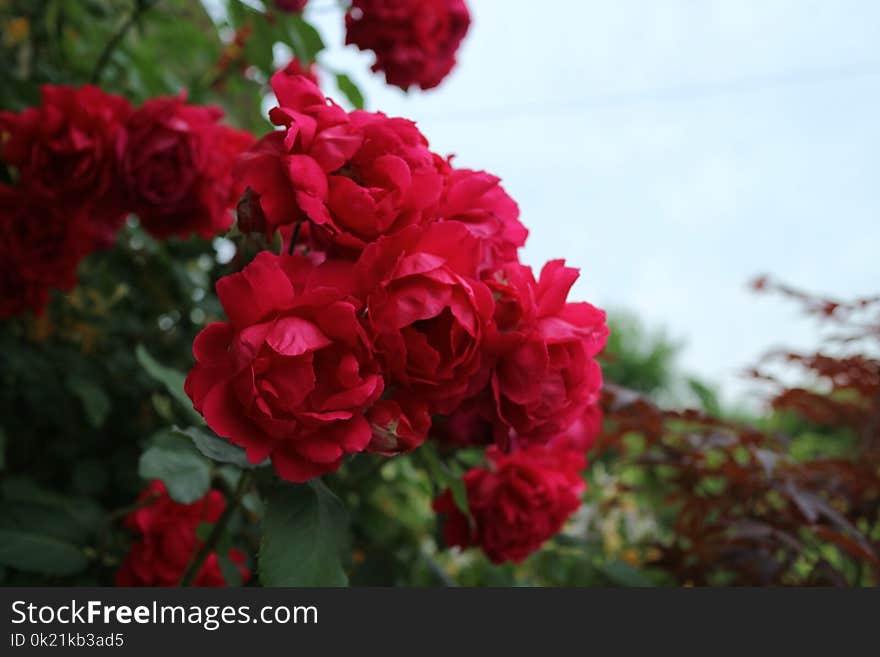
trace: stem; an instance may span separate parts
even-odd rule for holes
[[[132,512],[149,505],[158,498],[158,494],[152,494],[139,501],[124,507],[116,509],[110,512],[107,517],[110,522],[114,522],[120,518],[125,516]]]
[[[300,230],[302,222],[302,218],[296,223],[290,242],[288,250],[288,255],[293,255]]]
[[[134,7],[129,15],[116,31],[111,37],[100,54],[95,67],[90,78],[90,83],[95,84],[98,82],[114,51],[129,30],[137,21],[140,17],[142,13],[146,11],[155,0],[135,0]]]
[[[189,564],[180,581],[180,586],[190,586],[201,569],[206,559],[215,548],[223,534],[229,520],[238,508],[244,495],[252,483],[253,473],[250,471],[242,472],[235,490],[228,500],[226,507],[218,520],[213,526],[209,535]]]

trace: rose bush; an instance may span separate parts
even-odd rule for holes
[[[119,62],[143,62],[149,30],[119,52],[101,51],[88,77],[125,92],[132,102],[91,85],[43,87],[40,106],[0,115],[0,316],[14,320],[0,335],[12,372],[2,392],[12,427],[28,426],[30,441],[16,440],[8,463],[101,500],[122,500],[108,521],[80,498],[70,501],[5,476],[0,481],[0,527],[26,536],[0,555],[0,565],[30,569],[35,557],[19,547],[47,528],[57,559],[42,559],[44,573],[128,585],[220,585],[247,581],[253,555],[263,584],[340,584],[379,553],[420,561],[433,559],[428,527],[402,529],[427,511],[438,493],[448,544],[482,547],[492,561],[521,561],[559,530],[580,501],[585,453],[598,429],[597,393],[601,380],[594,358],[605,342],[604,314],[591,306],[566,301],[577,271],[551,261],[537,280],[518,258],[528,234],[513,198],[489,172],[455,167],[451,158],[436,153],[414,122],[379,112],[342,108],[318,86],[332,79],[353,108],[363,107],[360,91],[345,74],[320,68],[321,37],[299,13],[304,3],[278,3],[272,8],[230,2],[220,41],[207,58],[198,53],[158,75],[133,70],[133,84],[157,84],[148,91],[133,91]],[[470,20],[463,1],[356,2],[347,13],[348,39],[377,52],[377,67],[394,85],[433,87],[448,73]],[[268,134],[260,105],[266,79],[277,97]],[[22,504],[48,508],[58,516],[33,527]],[[276,72],[275,42],[287,40],[294,59]],[[59,408],[61,419],[44,427],[43,408]],[[394,528],[400,497],[412,504]],[[195,76],[183,63],[211,62]],[[223,124],[224,110],[248,131]],[[70,292],[49,306],[52,289]],[[0,430],[0,466],[7,464]]]
[[[527,236],[517,206],[491,173],[458,168],[429,149],[427,141],[411,122],[364,111],[347,112],[325,97],[312,80],[290,68],[275,73],[271,83],[279,102],[269,116],[282,129],[266,135],[237,159],[236,174],[246,188],[237,209],[242,232],[282,233],[289,256],[261,253],[240,272],[220,279],[216,289],[230,322],[209,325],[193,343],[196,362],[185,387],[195,406],[216,434],[246,448],[251,464],[269,457],[280,478],[300,482],[337,470],[346,455],[364,451],[393,455],[415,450],[433,434],[450,448],[498,443],[489,454],[491,472],[502,463],[515,474],[533,460],[556,496],[554,468],[571,485],[551,501],[536,501],[534,516],[524,515],[509,548],[497,548],[491,538],[459,539],[459,544],[480,544],[494,560],[521,559],[556,531],[577,504],[583,456],[597,432],[600,371],[595,359],[607,336],[604,313],[589,305],[565,300],[578,272],[558,260],[547,264],[538,279],[517,259]],[[496,519],[509,511],[485,513],[480,537],[494,537]],[[533,444],[551,444],[553,457],[527,447]],[[484,470],[478,468],[466,477],[475,480]]]
[[[187,105],[183,96],[155,98],[134,111],[127,100],[88,85],[79,88],[46,85],[42,86],[42,105],[18,113],[0,112],[0,157],[15,173],[15,185],[3,185],[0,230],[3,234],[2,297],[0,316],[12,316],[30,310],[39,315],[49,301],[51,289],[70,291],[76,283],[76,272],[81,259],[97,249],[111,246],[126,214],[135,213],[145,227],[157,237],[186,236],[193,232],[210,238],[232,226],[232,212],[241,192],[232,178],[232,161],[254,141],[249,133],[218,124],[223,112],[219,108]]]

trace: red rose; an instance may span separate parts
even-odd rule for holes
[[[116,146],[121,165],[121,170],[131,210],[137,214],[145,228],[157,238],[166,238],[173,235],[185,237],[193,233],[209,238],[229,228],[232,222],[230,209],[234,207],[242,190],[235,186],[231,175],[232,163],[237,155],[252,144],[253,138],[247,133],[218,124],[223,112],[219,107],[187,105],[183,96],[150,99],[132,115],[119,135]]]
[[[283,69],[284,73],[290,76],[295,76],[299,75],[305,77],[316,85],[320,85],[317,74],[317,68],[314,62],[312,62],[307,65],[303,65],[297,58],[292,58]]]
[[[89,212],[92,235],[96,246],[107,246],[114,241],[116,231],[124,218],[124,208],[116,177],[116,163],[113,144],[119,128],[130,112],[130,105],[124,98],[106,93],[90,84],[79,88],[46,85],[42,89],[42,105],[17,114],[0,112],[0,152],[4,161],[17,169],[20,186],[28,190],[28,197],[41,197],[47,204],[68,209],[81,208]]]
[[[217,293],[230,322],[207,325],[192,345],[196,363],[186,381],[185,390],[210,427],[218,434],[246,448],[249,460],[256,463],[269,457],[281,478],[299,483],[337,469],[345,455],[365,450],[371,439],[371,427],[362,414],[382,393],[383,383],[365,332],[359,322],[360,304],[347,293],[352,284],[348,264],[329,262],[317,266],[302,256],[279,256],[263,251],[241,272],[226,277],[217,282]]]
[[[496,438],[503,450],[512,442],[527,441],[544,442],[565,431],[583,415],[589,405],[596,403],[602,382],[600,368],[594,357],[604,346],[608,333],[604,312],[586,303],[566,303],[566,295],[579,274],[576,269],[565,267],[562,260],[548,262],[542,270],[540,280],[536,282],[528,268],[513,263],[502,268],[486,280],[496,297],[496,323],[499,330],[494,342],[499,355],[492,376],[492,386],[498,418]]]
[[[381,236],[392,234],[409,225],[419,225],[434,215],[443,187],[443,177],[440,170],[440,159],[429,150],[427,141],[412,122],[405,119],[388,117],[383,114],[358,110],[351,113],[351,123],[363,137],[363,143],[342,169],[331,174],[328,179],[328,220],[323,222],[311,215],[312,220],[324,228],[332,244],[358,251]]]
[[[463,475],[471,519],[459,511],[449,490],[434,501],[434,510],[445,515],[444,535],[447,545],[463,547],[480,546],[494,564],[510,561],[519,563],[560,530],[565,522],[580,505],[580,495],[586,487],[579,473],[585,466],[584,457],[579,453],[555,450],[538,446],[504,455],[494,447],[487,451],[490,467],[472,469]]]
[[[603,414],[598,402],[588,405],[582,416],[578,419],[564,432],[552,438],[547,445],[551,447],[570,450],[585,454],[591,449],[602,430]]]
[[[383,238],[366,248],[356,266],[357,277],[366,298],[367,318],[389,385],[409,392],[429,403],[432,413],[447,413],[484,386],[488,376],[484,339],[489,332],[493,306],[491,294],[486,286],[474,278],[479,254],[476,241],[464,225],[457,222],[442,222],[423,227],[410,227],[393,236]]]
[[[494,441],[496,418],[495,405],[489,385],[477,395],[464,400],[459,406],[446,415],[435,418],[431,428],[431,436],[451,447],[485,446],[490,444]]]
[[[195,531],[201,523],[216,523],[226,506],[223,494],[216,490],[209,491],[201,500],[189,505],[176,503],[168,496],[164,484],[158,480],[153,482],[139,495],[138,501],[145,504],[125,516],[124,525],[139,536],[116,574],[115,582],[117,586],[176,586],[202,544]],[[193,582],[194,586],[221,587],[226,585],[216,552],[210,552]],[[245,583],[250,577],[250,572],[244,567],[245,555],[237,549],[230,549],[227,556],[238,568]]]
[[[270,119],[286,130],[268,134],[238,160],[237,173],[259,203],[268,236],[281,226],[308,219],[316,226],[314,238],[326,247],[334,247],[338,255],[349,254],[354,258],[368,243],[413,224],[420,224],[434,217],[443,187],[442,161],[428,149],[428,143],[412,122],[365,111],[346,112],[326,98],[315,84],[303,76],[292,76],[281,70],[272,77],[272,85],[280,104],[270,112]]]
[[[345,16],[346,28],[346,44],[355,44],[360,50],[373,50],[377,59],[371,70],[384,71],[387,83],[407,90],[413,83],[426,90],[437,86],[454,66],[456,52],[469,27],[470,16],[464,0],[354,0]]]
[[[265,219],[266,235],[271,237],[280,226],[292,224],[307,218],[327,223],[328,174],[341,168],[360,146],[363,136],[352,126],[345,110],[326,99],[316,84],[306,76],[289,74],[283,70],[273,74],[271,83],[280,105],[270,112],[271,121],[286,129],[269,133],[238,158],[235,168],[237,178],[249,188]]]
[[[431,426],[431,421],[427,405],[417,400],[398,400],[384,399],[376,402],[366,414],[372,428],[372,437],[368,451],[390,456],[413,450],[426,440]]]
[[[280,11],[290,13],[301,13],[309,0],[275,0],[275,6]]]
[[[479,272],[491,270],[503,264],[517,259],[517,249],[525,244],[529,232],[519,221],[519,209],[516,203],[499,184],[499,178],[485,172],[465,169],[450,169],[446,178],[445,189],[438,214],[441,219],[459,221],[465,224],[473,235],[479,238],[481,254]]]
[[[52,201],[31,195],[26,190],[0,185],[0,318],[12,316],[28,310],[38,314],[42,312],[49,299],[50,288],[69,290],[75,286],[77,265],[92,246],[90,223],[84,209],[74,206],[67,208]]]

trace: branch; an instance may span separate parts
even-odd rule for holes
[[[226,507],[217,521],[213,526],[209,535],[189,564],[180,581],[180,586],[190,586],[201,569],[210,553],[214,551],[216,546],[223,534],[230,518],[238,508],[244,495],[252,483],[253,472],[245,470],[241,475],[233,495],[228,499]]]
[[[95,67],[90,77],[90,82],[95,85],[99,80],[104,70],[107,66],[113,53],[126,34],[142,15],[156,0],[135,0],[134,9],[111,37],[100,54]]]

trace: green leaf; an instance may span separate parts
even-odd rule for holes
[[[234,587],[238,587],[242,585],[242,577],[241,572],[236,564],[232,562],[230,558],[224,554],[218,554],[217,557],[222,574],[227,586]]]
[[[601,569],[604,574],[616,585],[626,587],[654,587],[653,582],[640,571],[623,561],[619,560],[612,560],[605,564]]]
[[[196,536],[199,540],[203,542],[207,540],[215,524],[215,523],[202,521],[198,524],[195,531]]]
[[[466,488],[462,479],[454,478],[449,478],[447,482],[454,501],[459,510],[466,516],[470,516],[470,514]]]
[[[244,449],[235,445],[205,429],[194,427],[183,429],[175,426],[172,431],[177,434],[190,438],[195,446],[201,454],[215,461],[232,464],[240,468],[251,469],[263,464],[253,464],[248,460]]]
[[[111,409],[111,403],[109,398],[102,388],[91,380],[75,375],[70,375],[67,380],[67,387],[81,402],[87,418],[91,426],[97,428],[102,426]]]
[[[352,106],[358,109],[363,109],[364,105],[364,99],[360,90],[347,74],[337,73],[335,76],[337,86],[340,91],[346,98]]]
[[[80,572],[86,568],[88,564],[85,554],[74,545],[56,538],[15,529],[0,529],[0,564],[24,571],[41,573],[51,575],[70,575]]]
[[[211,470],[210,463],[196,449],[189,440],[173,433],[159,433],[153,440],[152,445],[140,456],[138,473],[145,480],[159,479],[164,482],[172,499],[183,504],[192,504],[206,494],[210,487]]]
[[[260,581],[267,586],[347,586],[347,577],[341,564],[349,546],[347,513],[339,499],[317,478],[305,484],[278,486],[269,493],[258,563]]]
[[[722,411],[716,393],[707,385],[695,378],[687,378],[687,384],[690,389],[698,398],[704,412],[715,417],[720,417]]]
[[[287,24],[287,32],[291,47],[296,57],[303,65],[307,65],[315,60],[317,55],[325,47],[320,35],[314,27],[307,22],[298,14],[287,14],[282,18]]]
[[[470,514],[466,489],[459,473],[454,472],[442,462],[433,449],[426,445],[417,452],[425,459],[431,477],[443,488],[450,488],[455,504],[464,515],[470,518]]]
[[[159,416],[164,420],[168,422],[172,422],[174,418],[170,399],[166,395],[156,392],[151,395],[151,401],[154,409]]]
[[[150,354],[143,345],[138,344],[135,351],[138,362],[151,377],[164,386],[169,393],[187,412],[191,417],[196,418],[199,423],[204,423],[203,418],[193,409],[191,401],[184,391],[185,376],[181,372],[165,366],[156,361]]]
[[[90,500],[61,495],[43,489],[24,477],[15,477],[4,480],[0,486],[0,498],[2,502],[0,510],[0,529],[14,530],[41,535],[76,544],[85,544],[97,531],[103,523],[104,515],[100,506]]]

